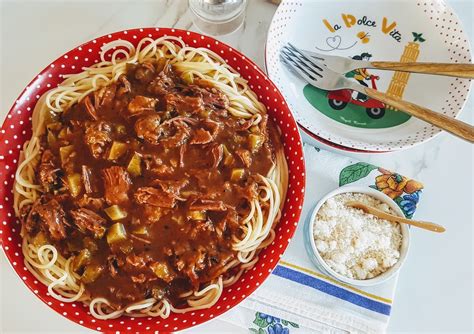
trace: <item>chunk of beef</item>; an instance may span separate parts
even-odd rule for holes
[[[105,198],[108,204],[120,204],[125,203],[129,200],[128,195],[128,191],[131,184],[131,180],[129,175],[126,170],[122,167],[117,166],[113,166],[106,169],[103,169],[102,172],[104,183],[105,194]]]
[[[85,208],[82,208],[70,211],[71,217],[72,217],[75,224],[79,229],[82,233],[86,233],[88,231],[92,233],[95,238],[100,238],[104,235],[105,231],[105,226],[106,220],[95,212]]]
[[[81,102],[84,106],[86,111],[91,118],[95,121],[99,120],[98,119],[97,111],[92,103],[92,102],[89,95],[87,95]]]
[[[153,186],[158,186],[165,192],[176,197],[177,199],[180,195],[180,190],[188,184],[190,182],[186,179],[178,180],[164,180],[156,179],[151,182],[152,187]]]
[[[145,254],[131,254],[126,256],[126,263],[132,267],[140,269],[145,267],[151,260],[150,256],[149,256]]]
[[[242,149],[240,148],[236,150],[237,157],[238,156],[244,165],[244,166],[248,168],[251,166],[252,162],[251,152],[245,149]]]
[[[105,153],[107,144],[112,142],[111,132],[112,134],[112,127],[107,122],[102,121],[88,123],[86,128],[84,138],[85,142],[89,149],[93,157],[97,159],[101,158],[104,153]]]
[[[160,116],[156,114],[152,115],[149,115],[141,118],[136,121],[134,128],[138,138],[143,139],[152,144],[157,144],[161,134],[160,128],[161,120]]]
[[[214,110],[226,110],[229,106],[229,100],[227,96],[222,92],[214,87],[208,86],[203,87],[195,85],[191,85],[187,87],[187,91],[191,94],[196,97],[200,97],[202,100],[205,107],[210,108]]]
[[[131,91],[131,85],[126,76],[127,75],[121,75],[118,79],[119,87],[117,91],[117,96],[120,97],[127,93],[130,93]]]
[[[158,101],[158,100],[154,98],[144,97],[146,96],[137,95],[129,102],[128,106],[128,110],[130,115],[133,116],[144,113],[145,112],[151,112],[155,111],[155,107]]]
[[[190,206],[190,210],[194,210],[205,211],[205,210],[212,211],[226,211],[227,209],[226,205],[222,201],[218,200],[204,199],[198,199],[194,201],[193,201]]]
[[[178,198],[177,196],[166,192],[161,189],[150,187],[141,187],[135,192],[134,196],[137,203],[147,205],[166,208],[173,208],[175,205]]]
[[[85,165],[82,165],[82,180],[84,184],[85,192],[88,193],[88,194],[93,192],[93,186],[91,182],[91,174],[92,172],[90,168]]]
[[[26,221],[25,228],[29,232],[39,229],[49,233],[50,237],[54,240],[61,240],[66,238],[66,231],[65,227],[67,224],[64,211],[62,207],[56,199],[49,199],[43,195],[33,205]]]
[[[53,154],[50,150],[45,150],[42,155],[40,164],[38,168],[39,172],[38,173],[40,182],[44,190],[48,192],[59,189],[61,187],[62,183],[61,179],[62,173],[61,169],[56,166],[56,160]]]
[[[216,145],[211,149],[212,159],[213,157],[212,164],[211,168],[217,168],[219,165],[223,157],[223,145]]]
[[[189,143],[192,144],[205,144],[210,143],[213,139],[209,131],[202,129],[199,129],[195,130],[192,138]]]
[[[171,65],[167,65],[156,77],[156,78],[152,80],[148,86],[147,90],[151,93],[158,95],[163,95],[168,93],[172,91],[175,87],[175,77],[171,69]]]
[[[96,110],[96,111],[100,111],[101,109],[102,108],[111,106],[115,96],[117,88],[117,84],[113,83],[109,85],[101,88],[101,89],[94,91],[94,106]]]
[[[166,110],[169,112],[175,112],[181,115],[193,114],[201,112],[205,110],[203,101],[201,97],[185,96],[177,94],[166,94],[164,98],[166,102]]]
[[[142,63],[137,65],[135,70],[134,77],[136,79],[140,82],[143,83],[147,83],[151,81],[154,77],[155,75],[155,68],[153,64],[149,62],[144,62]]]
[[[104,199],[100,198],[95,198],[91,197],[86,194],[85,194],[76,202],[79,207],[83,208],[83,207],[98,211],[99,210],[103,208],[104,203]]]

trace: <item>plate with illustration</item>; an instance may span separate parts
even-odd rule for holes
[[[470,45],[461,24],[452,9],[441,0],[415,1],[395,1],[391,0],[359,2],[349,1],[326,2],[305,0],[289,1],[284,0],[272,20],[267,39],[265,60],[267,72],[283,94],[289,106],[305,133],[318,140],[345,150],[373,152],[394,151],[411,147],[427,141],[440,133],[439,129],[360,93],[344,90],[328,92],[311,86],[288,70],[279,60],[279,49],[288,42],[300,48],[319,53],[342,56],[356,60],[377,61],[471,63]],[[452,117],[457,117],[462,110],[470,89],[470,80],[457,78],[368,69],[358,69],[343,75],[360,84],[426,107]]]

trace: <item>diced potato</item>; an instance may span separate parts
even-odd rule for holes
[[[115,244],[115,243],[123,241],[127,239],[127,234],[124,225],[120,223],[116,223],[110,227],[107,233],[107,241],[109,245]]]
[[[117,141],[115,141],[113,142],[108,155],[108,160],[115,160],[119,158],[124,154],[127,152],[128,146],[127,144]]]
[[[88,265],[87,265],[82,276],[81,277],[81,281],[86,284],[88,284],[94,282],[101,275],[104,270],[104,267],[100,265],[96,264],[90,264]]]
[[[141,166],[141,156],[136,152],[135,152],[130,161],[127,167],[127,171],[128,171],[130,175],[135,176],[135,177],[141,175],[142,171]]]
[[[199,221],[206,220],[206,212],[204,211],[193,210],[188,212],[187,217],[190,219]]]
[[[255,134],[251,134],[250,133],[248,141],[249,140],[250,151],[255,152],[259,150],[263,144],[264,142],[264,138],[260,135]]]
[[[113,220],[119,220],[124,218],[127,217],[127,212],[123,210],[117,205],[113,205],[109,207],[104,209],[105,213]]]
[[[77,173],[72,174],[67,176],[69,190],[71,194],[73,197],[77,197],[80,193],[82,188],[81,177],[81,175]]]
[[[72,145],[67,145],[69,146],[64,146],[59,148],[60,157],[62,164],[64,164],[66,163],[68,158],[74,150],[74,146]]]
[[[61,139],[65,139],[67,136],[67,132],[66,128],[62,128],[58,135],[58,138]]]
[[[55,135],[50,131],[48,131],[47,136],[47,141],[49,145],[54,145],[56,143],[57,139]]]
[[[224,161],[224,165],[227,166],[228,166],[234,163],[234,159],[233,156],[228,149],[226,145],[223,144]]]
[[[245,170],[242,168],[233,168],[231,174],[231,181],[235,181],[234,182],[238,181],[242,179],[245,173]]]
[[[172,276],[167,264],[159,262],[155,262],[150,266],[156,276],[168,283],[172,281],[173,280],[173,276]]]
[[[49,243],[48,237],[47,236],[44,232],[40,231],[33,237],[32,242],[35,246],[40,247],[44,245]]]
[[[208,118],[210,114],[210,110],[206,109],[204,110],[202,110],[199,114],[200,116],[204,118]]]
[[[84,249],[80,251],[80,253],[73,259],[72,264],[72,270],[76,272],[81,269],[86,265],[90,263],[91,257],[91,253],[88,249]]]
[[[131,232],[136,235],[148,236],[149,234],[149,232],[147,226],[141,226],[136,229],[132,231],[134,232]]]

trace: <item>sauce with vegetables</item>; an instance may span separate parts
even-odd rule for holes
[[[170,300],[174,305],[183,304],[181,294],[202,287],[226,272],[229,264],[238,258],[232,244],[243,237],[242,221],[249,213],[249,203],[258,198],[258,175],[266,176],[275,161],[275,150],[282,148],[276,128],[264,114],[258,125],[254,125],[255,118],[245,119],[234,117],[227,110],[230,101],[221,91],[202,82],[187,84],[167,65],[161,61],[130,66],[117,82],[91,93],[59,116],[53,116],[47,125],[46,133],[42,140],[42,152],[37,171],[37,182],[43,186],[44,193],[37,201],[22,211],[23,228],[36,244],[52,244],[67,258],[74,256],[71,267],[81,278],[91,298],[104,297],[116,308],[151,297]]]

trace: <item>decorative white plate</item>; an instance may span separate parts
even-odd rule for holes
[[[435,62],[471,62],[470,45],[458,19],[449,6],[440,0],[323,1],[315,0],[284,0],[272,20],[269,30],[266,47],[266,66],[269,76],[276,84],[284,96],[301,127],[312,136],[336,144],[342,149],[351,149],[367,151],[394,151],[410,147],[425,142],[441,132],[439,129],[396,110],[392,110],[373,100],[362,101],[364,97],[355,95],[343,97],[337,92],[328,92],[314,88],[286,69],[279,59],[279,51],[286,42],[292,42],[295,46],[316,52],[355,58],[370,55],[372,60]],[[470,81],[466,79],[386,71],[368,70],[347,75],[354,80],[359,79],[370,87],[375,83],[377,89],[454,117],[462,110],[470,89]]]

